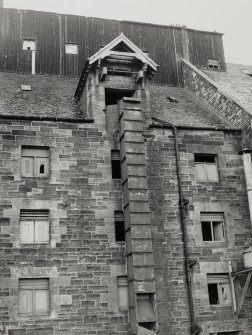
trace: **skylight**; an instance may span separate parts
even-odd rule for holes
[[[176,98],[171,96],[167,96],[166,99],[168,102],[177,103],[179,102]]]

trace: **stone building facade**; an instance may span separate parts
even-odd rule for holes
[[[250,151],[251,113],[188,60],[185,53],[179,64],[183,75],[183,87],[152,84],[152,78],[158,70],[158,64],[122,33],[88,58],[80,78],[16,73],[5,71],[0,72],[0,149],[0,196],[0,265],[0,335],[115,335],[124,334],[197,335],[252,335],[251,316],[252,312],[250,283],[251,269],[244,266],[243,253],[251,246],[251,164]],[[208,65],[213,74],[217,71],[213,59]]]

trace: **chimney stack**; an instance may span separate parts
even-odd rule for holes
[[[0,0],[0,8],[3,8],[4,6],[4,0]]]

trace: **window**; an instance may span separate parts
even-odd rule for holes
[[[166,98],[166,99],[168,102],[177,103],[179,102],[175,97],[169,96],[167,97]]]
[[[48,148],[34,147],[30,147],[22,146],[21,153],[21,172],[22,176],[29,177],[49,177],[49,150]]]
[[[115,226],[115,234],[116,242],[125,242],[125,238],[124,223],[124,219],[123,212],[121,211],[116,211],[114,212]]]
[[[19,314],[26,315],[32,315],[49,314],[49,279],[44,279],[38,278],[40,279],[19,279]]]
[[[224,274],[208,274],[207,277],[208,288],[209,300],[210,305],[230,305],[232,304],[231,295],[231,290],[230,285],[229,276]]]
[[[27,210],[20,210],[20,243],[45,243],[49,242],[49,214],[48,210],[41,211]]]
[[[218,173],[216,155],[210,154],[195,154],[195,164],[196,180],[199,181],[209,181],[216,182],[219,180],[218,175]]]
[[[223,213],[201,213],[201,223],[202,235],[203,241],[224,241],[225,237],[224,230],[224,217]]]
[[[220,69],[220,63],[219,59],[212,58],[208,58],[208,68],[210,69],[212,69],[217,70],[215,69]]]
[[[65,50],[66,54],[78,54],[78,44],[76,43],[66,43],[65,46]]]
[[[24,39],[23,42],[23,50],[27,50],[36,51],[36,43],[35,39]]]
[[[117,277],[118,292],[118,296],[119,308],[121,310],[127,310],[128,308],[128,285],[127,276],[121,276]]]
[[[120,156],[120,151],[118,150],[111,150],[111,156],[112,174],[112,178],[115,179],[120,179],[121,177],[121,173]]]
[[[20,89],[21,87],[21,91],[32,91],[31,85],[21,84]]]

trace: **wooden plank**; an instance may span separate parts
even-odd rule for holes
[[[236,312],[235,314],[237,318],[238,317],[243,304],[246,293],[251,279],[252,273],[252,271],[250,271],[247,276],[247,277],[244,288],[243,289],[241,298]]]

